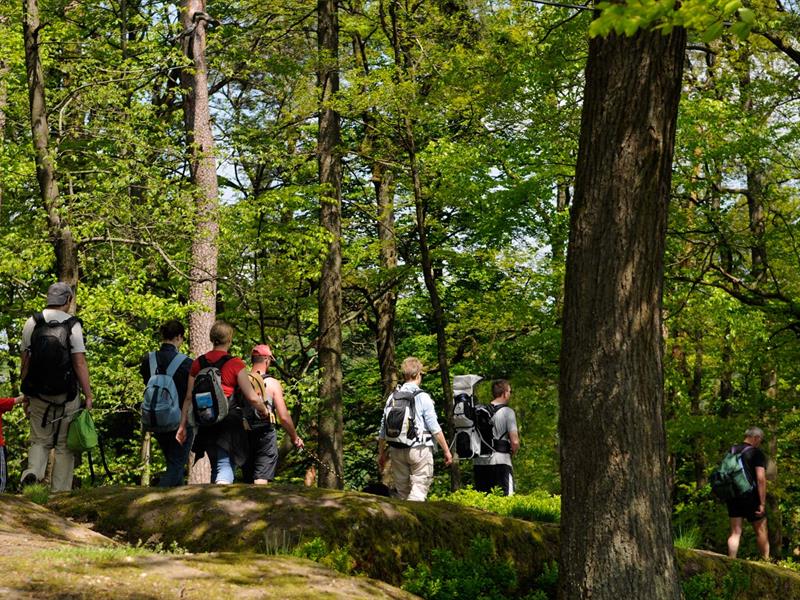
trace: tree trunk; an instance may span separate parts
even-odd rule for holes
[[[389,288],[378,297],[374,304],[376,319],[376,344],[382,382],[383,398],[387,398],[395,388],[398,382],[395,349],[394,325],[396,314],[397,293],[393,283]],[[397,267],[397,253],[394,222],[393,177],[391,170],[376,162],[373,167],[373,181],[375,188],[377,204],[377,228],[380,245],[380,266],[387,273],[392,273]]]
[[[702,343],[703,335],[699,331],[693,340],[695,344],[695,360],[689,387],[690,411],[695,420],[699,419],[702,414],[700,403],[702,391],[703,366],[704,352]],[[703,434],[699,431],[692,436],[692,450],[696,488],[700,489],[707,483],[706,470],[706,459],[703,450]]]
[[[320,398],[318,421],[318,446],[320,458],[329,468],[319,470],[319,487],[343,488],[343,427],[341,354],[342,350],[341,315],[342,308],[341,256],[341,189],[340,120],[338,112],[329,105],[339,88],[338,55],[338,0],[318,0],[318,89],[320,106],[319,111],[318,156],[319,181],[323,188],[320,213],[320,224],[331,237],[321,274],[318,301],[319,338]]]
[[[637,598],[654,600],[682,598],[673,552],[663,411],[662,328],[661,306],[665,239],[677,110],[680,97],[686,33],[677,27],[670,35],[642,30],[631,37],[612,35],[590,41],[567,265],[560,384],[560,419],[562,503],[560,579],[560,596],[567,600]]]
[[[427,205],[423,195],[416,154],[413,131],[409,120],[406,125],[408,150],[416,212],[416,222],[423,276],[430,299],[437,342],[437,354],[445,408],[445,437],[449,440],[453,439],[455,428],[453,422],[454,401],[449,372],[449,363],[447,349],[446,326],[445,315],[438,289],[427,234],[426,219]],[[460,488],[460,472],[458,462],[454,460],[450,467],[451,490],[455,491]]]
[[[5,135],[6,113],[8,102],[8,84],[7,80],[10,70],[10,65],[5,58],[0,57],[0,147],[4,144]],[[0,180],[0,223],[2,223],[3,190],[3,182]],[[0,24],[2,27],[1,31],[5,30],[7,26],[7,20],[0,16]]]
[[[78,282],[78,255],[77,248],[68,224],[61,216],[61,204],[53,159],[54,152],[49,146],[49,131],[43,70],[39,52],[39,32],[41,27],[37,0],[23,0],[23,27],[31,125],[37,177],[43,206],[47,216],[47,226],[54,248],[58,280],[70,284],[75,290]],[[71,310],[75,309],[73,296]]]
[[[205,0],[181,0],[181,17],[184,30],[182,41],[184,53],[192,63],[192,67],[181,72],[181,80],[184,91],[184,116],[192,180],[196,187],[196,231],[192,244],[192,263],[190,272],[189,301],[194,307],[189,317],[190,351],[196,357],[213,348],[208,337],[216,316],[216,295],[218,244],[218,191],[213,134],[211,125],[208,90],[208,72],[205,54],[206,42],[206,26],[209,18],[205,10]],[[191,456],[189,464],[193,464],[189,477],[189,483],[210,483],[210,465],[206,457],[194,464]]]

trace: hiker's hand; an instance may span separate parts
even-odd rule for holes
[[[175,436],[176,441],[178,441],[182,446],[185,442],[187,437],[186,428],[185,424],[181,424],[178,429]]]
[[[301,450],[304,448],[304,441],[298,435],[293,441],[293,443],[296,449]]]
[[[89,396],[85,396],[85,406],[86,410],[91,410],[93,402],[93,397]]]
[[[755,516],[763,516],[765,512],[765,505],[763,504],[759,504],[758,508],[759,509],[755,511]]]
[[[23,394],[21,394],[14,399],[14,405],[23,404],[26,400],[26,396]]]
[[[449,466],[453,463],[453,458],[452,454],[449,450],[445,452],[444,458],[444,462],[445,466]]]

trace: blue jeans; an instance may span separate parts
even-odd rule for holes
[[[187,462],[189,453],[191,451],[194,434],[193,428],[187,427],[187,437],[184,444],[180,444],[175,438],[175,432],[165,432],[153,434],[165,457],[167,467],[166,472],[161,478],[159,482],[159,487],[173,487],[183,485],[185,473],[185,466]]]
[[[210,456],[211,467],[212,471],[212,481],[216,484],[231,484],[234,480],[234,472],[230,457],[228,452],[219,447],[215,447],[214,457]]]

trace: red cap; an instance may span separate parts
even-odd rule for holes
[[[264,344],[261,344],[254,346],[251,352],[251,356],[272,357],[272,353],[271,349],[268,345]]]

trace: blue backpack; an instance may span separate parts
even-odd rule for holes
[[[178,369],[187,357],[181,353],[177,353],[168,366],[165,373],[158,373],[156,352],[150,352],[149,357],[149,363],[151,376],[144,391],[144,397],[142,405],[142,426],[145,431],[158,432],[165,432],[177,430],[181,420],[181,407],[182,399],[178,397],[178,392],[174,380],[174,376]]]

